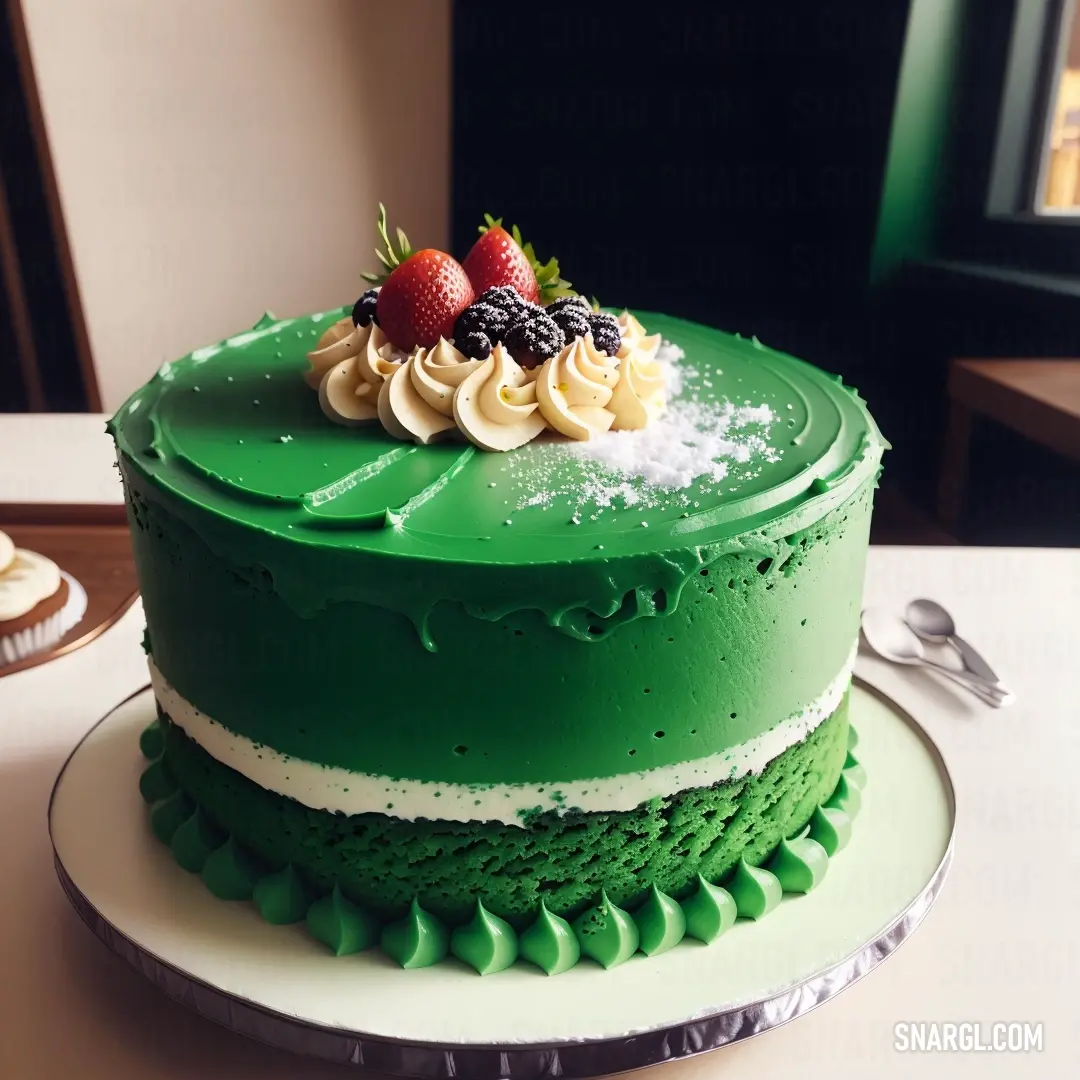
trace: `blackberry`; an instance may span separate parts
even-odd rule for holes
[[[470,331],[465,334],[455,338],[455,347],[470,359],[483,360],[489,356],[492,350],[492,342],[488,334],[480,331]]]
[[[603,312],[591,314],[589,321],[595,347],[600,351],[612,356],[616,354],[621,344],[621,337],[619,324],[615,316]]]
[[[476,303],[489,304],[511,315],[527,310],[527,303],[521,295],[511,286],[498,286],[489,288],[477,298]]]
[[[356,302],[352,310],[352,321],[355,326],[366,326],[373,322],[378,326],[377,311],[378,288],[373,288],[366,291]]]
[[[536,367],[546,359],[559,351],[565,343],[563,331],[555,321],[543,313],[535,313],[514,323],[507,331],[504,344],[518,364],[526,368]]]
[[[566,341],[572,341],[575,337],[582,336],[590,332],[591,326],[589,315],[585,309],[575,303],[564,306],[549,316],[562,328]]]
[[[566,296],[558,298],[546,307],[546,313],[553,317],[557,312],[568,309],[583,308],[589,315],[593,312],[587,301],[583,297],[575,295],[576,296]]]
[[[501,339],[512,319],[505,310],[483,301],[475,301],[462,311],[454,326],[454,339],[465,337],[471,333],[483,333],[494,342]]]

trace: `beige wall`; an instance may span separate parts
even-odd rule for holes
[[[285,316],[353,301],[362,289],[359,272],[373,267],[375,204],[381,199],[415,244],[445,245],[448,228],[449,136],[449,0],[43,0],[21,0],[97,374],[106,409],[113,409],[163,361],[252,324],[266,309]]]

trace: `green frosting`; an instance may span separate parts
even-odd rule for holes
[[[766,869],[775,876],[784,892],[795,893],[806,893],[816,887],[824,877],[828,866],[828,854],[821,844],[807,836],[781,842],[773,856],[766,865]]]
[[[449,934],[445,925],[437,918],[424,910],[414,897],[408,913],[401,919],[383,928],[380,940],[381,949],[404,968],[415,968],[429,966],[446,957],[449,946]]]
[[[519,948],[517,934],[506,921],[488,912],[478,898],[473,918],[467,924],[457,927],[451,934],[450,949],[454,956],[471,966],[482,976],[503,970],[513,964],[518,955]]]
[[[239,844],[232,835],[225,842],[207,856],[202,867],[201,876],[209,891],[220,899],[231,900],[251,900],[256,883],[265,872],[265,868],[243,845]]]
[[[597,469],[551,439],[505,454],[483,453],[455,442],[421,447],[396,442],[377,425],[348,429],[328,422],[302,376],[313,340],[340,312],[272,324],[168,364],[112,421],[128,498],[134,548],[156,665],[182,696],[229,729],[292,757],[384,776],[469,784],[564,781],[690,761],[751,739],[802,709],[842,667],[857,633],[871,497],[883,441],[855,392],[810,366],[750,342],[665,316],[642,314],[646,326],[681,345],[698,377],[684,394],[769,405],[778,416],[767,437],[776,454],[670,496],[642,498],[630,508],[590,502]],[[476,709],[476,656],[508,687],[530,687],[515,698],[515,724],[499,709]],[[357,694],[355,649],[362,640],[367,671],[409,670],[409,679],[369,679]],[[366,723],[364,717],[393,715],[394,724]],[[765,657],[785,657],[762,678]]]
[[[807,835],[821,845],[830,858],[844,848],[850,839],[852,826],[851,817],[844,811],[835,807],[820,806],[815,810],[810,822]]]
[[[738,916],[757,920],[772,911],[782,898],[782,886],[775,876],[765,868],[751,866],[744,860],[740,859],[731,878],[725,886],[735,902]]]
[[[165,844],[170,845],[174,835],[181,825],[191,817],[196,805],[183,790],[177,790],[174,794],[154,805],[151,810],[151,826],[155,836]]]
[[[289,924],[297,922],[305,918],[309,902],[308,892],[296,869],[290,864],[279,871],[263,876],[254,885],[252,898],[262,917],[268,922],[274,924]]]
[[[854,818],[861,807],[861,793],[859,788],[853,783],[848,780],[847,776],[842,774],[838,780],[831,796],[824,804],[827,808],[837,808],[847,813],[850,818]]]
[[[539,967],[548,975],[555,975],[567,970],[578,962],[581,950],[573,929],[566,920],[550,912],[542,899],[538,918],[521,934],[519,945],[521,957]]]
[[[600,901],[593,907],[582,913],[572,924],[582,954],[591,958],[605,968],[610,968],[627,960],[637,951],[639,944],[639,931],[634,919],[625,911],[611,902],[602,890]]]
[[[158,759],[164,751],[164,737],[159,720],[154,720],[141,732],[139,744],[143,756],[150,760]]]
[[[726,889],[712,884],[699,874],[695,891],[680,903],[686,922],[686,934],[706,943],[710,944],[734,924],[738,914],[736,902]]]
[[[843,769],[843,775],[846,779],[849,785],[859,789],[861,791],[865,786],[867,779],[866,771],[864,767],[849,750],[846,757]]]
[[[209,756],[174,723],[168,728],[166,757],[180,785],[217,821],[229,821],[232,833],[270,866],[293,863],[318,893],[329,892],[337,882],[346,895],[385,922],[399,918],[416,895],[425,909],[453,926],[469,921],[478,896],[487,910],[509,921],[519,932],[532,923],[543,899],[552,912],[570,920],[594,902],[602,887],[613,902],[631,910],[653,884],[668,896],[681,897],[693,888],[698,874],[719,882],[741,856],[756,865],[767,859],[782,838],[793,836],[832,793],[845,759],[847,700],[805,739],[777,756],[759,773],[649,801],[631,811],[589,814],[547,811],[528,816],[519,826],[494,822],[406,821],[377,813],[346,816],[308,808],[263,788]]]
[[[170,846],[177,863],[186,870],[192,873],[201,873],[204,865],[211,853],[225,842],[225,837],[216,824],[207,817],[200,807],[196,807],[195,811],[175,829],[171,837]]]
[[[350,954],[364,950],[376,944],[379,939],[379,924],[369,914],[346,898],[336,883],[331,893],[313,902],[307,911],[306,922],[309,932],[338,956]]]
[[[858,744],[858,735],[856,730],[853,726],[849,726],[847,741],[847,749],[850,751],[855,749]]]
[[[687,930],[686,916],[677,902],[654,886],[649,891],[644,902],[633,914],[633,920],[637,927],[639,940],[638,946],[643,953],[650,956],[664,952],[678,944],[683,938]]]
[[[139,784],[140,793],[145,802],[152,804],[167,798],[177,791],[177,785],[166,762],[160,758],[151,762],[141,774]]]

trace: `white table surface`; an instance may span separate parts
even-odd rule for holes
[[[10,414],[0,417],[0,503],[35,504],[43,503],[109,505],[122,505],[122,492],[115,466],[115,447],[105,430],[108,415],[79,412],[75,414]]]
[[[1080,1056],[1080,1026],[1070,1005],[1080,974],[1080,715],[1080,550],[876,548],[869,558],[866,602],[900,608],[912,595],[931,595],[951,607],[963,632],[982,648],[1019,695],[1015,707],[996,712],[924,676],[861,657],[858,670],[921,718],[946,757],[958,792],[955,863],[942,896],[912,940],[868,977],[814,1013],[755,1040],[653,1071],[669,1080],[741,1075],[770,1078],[1051,1077],[1074,1075]],[[147,679],[140,647],[142,611],[138,605],[96,643],[44,666],[0,680],[0,1078],[126,1078],[318,1078],[345,1075],[339,1067],[292,1057],[219,1029],[165,998],[105,950],[71,911],[53,875],[45,809],[53,779],[69,750],[88,727]],[[902,1053],[894,1050],[894,1025],[901,1021],[1043,1023],[1042,1053]]]

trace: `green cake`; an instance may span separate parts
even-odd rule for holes
[[[450,955],[485,973],[522,961],[556,973],[586,957],[605,966],[673,946],[686,934],[711,941],[736,918],[763,916],[783,893],[812,889],[848,836],[863,782],[846,713],[872,501],[884,442],[860,398],[836,378],[749,340],[652,312],[614,317],[576,299],[557,273],[530,259],[533,281],[491,279],[491,265],[470,255],[441,326],[403,318],[394,273],[349,309],[284,320],[267,315],[250,330],[165,365],[113,418],[148,629],[145,641],[160,719],[143,737],[149,828],[222,899],[251,901],[270,922],[302,921],[338,954],[378,945],[407,967]],[[389,250],[395,273],[428,255]],[[517,242],[491,221],[478,247],[499,241]]]

